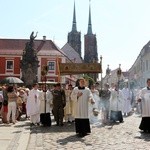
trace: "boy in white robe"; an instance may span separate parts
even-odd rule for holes
[[[125,86],[122,90],[124,100],[123,103],[123,108],[122,113],[123,111],[124,116],[129,116],[132,109],[131,103],[132,99],[132,93],[128,87],[128,83],[125,83]]]
[[[123,95],[121,90],[119,90],[119,88],[117,84],[115,84],[115,87],[112,91],[111,89],[110,104],[110,121],[114,122],[119,121],[121,123],[123,122],[122,111],[122,105],[123,99]]]
[[[94,125],[98,124],[96,125],[100,124],[100,115],[99,106],[100,102],[99,91],[95,89],[95,85],[91,85],[91,89],[90,87],[94,100],[95,100],[95,104],[94,105],[90,103],[89,104],[89,119],[91,124],[96,124]]]
[[[71,84],[69,84],[68,87],[69,88],[65,90],[66,100],[66,105],[64,109],[64,114],[65,120],[66,122],[70,122],[74,121],[74,119],[72,115],[73,110],[72,106],[71,93],[73,89]]]
[[[32,91],[31,89],[29,92],[29,94],[27,102],[27,107],[26,105],[27,109],[27,115],[30,116],[31,125],[35,125],[35,124],[39,125],[40,119],[40,101],[39,97],[40,91],[38,89],[38,84],[36,83],[34,84],[33,85]]]
[[[74,106],[76,106],[75,111],[75,125],[76,133],[79,134],[80,137],[82,137],[86,135],[91,132],[90,127],[89,117],[88,110],[88,104],[90,99],[91,103],[95,103],[94,98],[93,100],[93,96],[89,88],[85,87],[85,82],[84,78],[80,78],[79,81],[79,86],[74,88],[71,94],[71,99],[75,101],[76,105]]]
[[[109,89],[109,84],[107,83],[105,84],[104,85],[104,89],[100,90],[100,94],[101,106],[101,114],[102,122],[103,124],[107,124],[109,121],[109,114],[110,100],[111,91]]]
[[[40,121],[43,126],[49,126],[50,128],[51,124],[51,118],[50,113],[52,104],[53,96],[51,92],[52,91],[46,90],[48,89],[47,86],[44,85],[42,91],[41,91],[39,96],[40,102]]]

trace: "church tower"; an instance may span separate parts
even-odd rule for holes
[[[91,63],[95,61],[97,62],[98,60],[97,46],[97,42],[96,35],[92,33],[92,29],[91,16],[91,7],[89,3],[89,13],[88,28],[87,33],[88,34],[84,35],[84,62],[87,63]],[[93,78],[96,82],[98,75],[99,74],[89,74],[89,76]]]
[[[69,44],[80,56],[81,58],[81,33],[79,32],[77,32],[76,18],[75,3],[74,1],[74,7],[73,16],[72,31],[68,33],[68,41],[67,41]]]

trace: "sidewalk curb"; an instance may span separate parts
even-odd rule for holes
[[[18,142],[18,145],[17,150],[27,150],[28,145],[30,138],[30,130],[23,129],[21,136]]]

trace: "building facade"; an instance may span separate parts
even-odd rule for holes
[[[127,81],[128,81],[129,85],[130,88],[133,89],[138,88],[142,88],[146,86],[147,79],[150,78],[150,46],[150,40],[141,50],[135,61],[129,70],[125,72],[122,72],[121,78],[120,79],[122,82]],[[113,70],[112,70],[108,76],[107,73],[103,79],[103,83],[109,83],[111,86],[111,83],[117,83],[118,80],[117,75],[117,69]]]
[[[46,40],[45,36],[42,40],[35,40],[34,43],[34,47],[37,52],[38,62],[39,60],[39,65],[37,75],[38,82],[42,81],[43,79],[41,75],[41,71],[43,66],[46,65],[48,66],[47,81],[60,82],[65,82],[65,79],[60,77],[59,70],[59,63],[67,61],[64,53],[50,40]],[[0,62],[1,60],[0,67],[0,80],[4,79],[6,77],[12,76],[20,78],[22,77],[22,73],[20,67],[20,62],[22,59],[23,51],[25,48],[26,43],[30,41],[27,39],[0,39]]]
[[[150,78],[149,74],[150,76],[150,40],[141,50],[137,58],[132,66],[129,70],[129,75],[130,83],[131,81],[134,85],[134,87],[141,87],[141,88],[146,86],[146,82],[148,78]]]
[[[118,78],[117,72],[119,68],[113,70],[112,71],[111,69],[110,74],[106,75],[105,76],[102,80],[103,81],[103,85],[107,83],[111,86],[111,84],[118,84],[119,81],[120,86],[119,84],[120,88],[123,86],[123,82],[128,79],[128,72],[122,72],[120,77]]]

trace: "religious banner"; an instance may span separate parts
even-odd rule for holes
[[[76,74],[91,73],[101,73],[102,71],[101,67],[101,63],[61,63],[59,64],[60,74],[63,75],[72,74]]]

